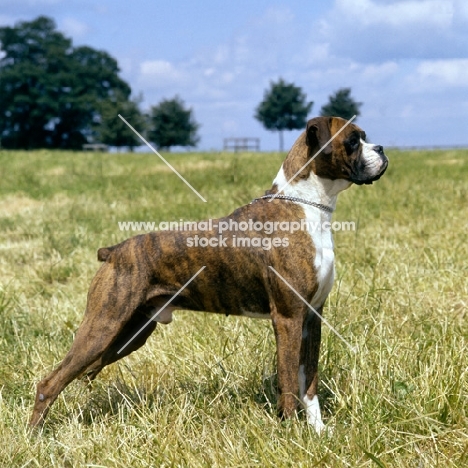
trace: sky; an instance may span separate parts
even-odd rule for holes
[[[163,99],[178,96],[193,110],[196,121],[201,125],[199,149],[220,150],[225,137],[260,137],[262,150],[278,150],[278,134],[265,130],[254,117],[255,110],[271,82],[281,78],[302,88],[313,105],[310,118],[317,116],[331,94],[344,87],[350,87],[355,100],[363,103],[356,123],[365,130],[370,141],[386,146],[437,146],[468,145],[468,0],[290,0],[286,1],[246,0],[185,0],[171,1],[112,0],[0,0],[0,26],[10,25],[42,15],[51,16],[56,22],[58,29],[73,40],[74,45],[86,45],[106,51],[118,60],[122,77],[130,84],[134,96],[143,96],[142,107],[145,111]],[[301,131],[285,132],[285,148],[292,145]]]

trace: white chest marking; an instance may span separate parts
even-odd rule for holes
[[[334,279],[334,258],[332,233],[331,229],[324,229],[324,223],[331,223],[331,218],[332,214],[324,211],[312,206],[303,204],[302,206],[305,212],[306,219],[309,227],[309,233],[316,250],[314,262],[317,278],[318,288],[314,296],[311,301],[311,306],[317,309],[322,306],[331,290]],[[335,208],[338,193],[344,190],[350,186],[352,183],[344,180],[332,180],[320,178],[311,172],[309,178],[295,183],[294,181],[285,187],[284,192],[287,195],[303,198]],[[274,181],[278,187],[284,187],[287,181],[282,167]]]
[[[333,241],[331,229],[326,230],[322,229],[322,223],[330,220],[331,215],[315,208],[307,206],[305,210],[308,226],[317,227],[309,232],[316,250],[314,264],[317,276],[318,288],[311,302],[311,306],[316,309],[322,307],[332,288],[334,279],[334,260]]]

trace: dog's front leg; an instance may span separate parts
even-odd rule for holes
[[[286,317],[280,313],[276,313],[272,316],[272,320],[276,338],[277,352],[278,387],[279,392],[278,407],[278,415],[282,418],[287,418],[291,417],[297,408],[298,400],[299,382],[298,378],[300,355],[302,324],[302,316],[298,316]]]
[[[322,421],[320,408],[317,394],[318,378],[318,364],[321,336],[321,319],[313,311],[308,311],[303,324],[299,371],[299,379],[300,399],[306,411],[308,423],[314,426],[316,432],[320,434],[325,427]],[[317,312],[321,315],[323,308],[319,308]]]

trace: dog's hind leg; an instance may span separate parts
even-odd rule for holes
[[[85,315],[83,321],[78,330],[71,348],[59,366],[38,384],[33,412],[30,422],[30,426],[36,426],[42,423],[50,407],[57,397],[69,383],[82,374],[93,363],[97,361],[114,342],[131,318],[143,300],[145,292],[135,289],[121,287],[128,281],[124,271],[116,273],[113,266],[103,265],[91,284]]]
[[[113,363],[137,350],[144,345],[146,341],[155,329],[157,324],[155,321],[148,321],[148,316],[137,311],[132,317],[119,334],[111,345],[105,351],[100,358],[88,367],[82,376],[83,380],[90,382],[95,379],[101,370],[106,366]],[[130,343],[127,342],[135,337]]]
[[[322,421],[320,408],[317,394],[318,376],[318,364],[321,335],[321,319],[314,313],[309,311],[306,316],[303,323],[299,373],[299,377],[300,399],[306,411],[308,423],[314,426],[316,432],[320,434],[325,427]],[[319,308],[317,312],[321,315],[323,308]]]
[[[38,383],[35,403],[32,417],[30,421],[30,426],[36,426],[42,423],[47,413],[49,408],[66,386],[86,370],[86,368],[100,357],[114,340],[116,335],[121,329],[116,322],[113,329],[105,323],[99,323],[95,316],[91,317],[87,316],[84,320],[77,332],[71,348],[59,366],[46,377]]]
[[[30,422],[30,426],[36,426],[42,423],[50,407],[57,397],[67,385],[84,372],[92,363],[97,361],[106,351],[110,347],[124,327],[125,322],[100,320],[100,315],[96,314],[92,315],[88,314],[83,321],[78,330],[71,348],[59,366],[46,377],[38,383],[35,403],[32,416]]]

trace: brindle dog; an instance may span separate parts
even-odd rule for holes
[[[290,417],[295,411],[300,397],[308,413],[308,420],[320,431],[323,427],[316,395],[318,378],[317,371],[321,331],[321,311],[333,281],[333,247],[330,232],[313,233],[303,230],[287,233],[287,245],[281,243],[269,249],[254,247],[239,248],[233,239],[240,232],[220,231],[221,222],[270,222],[329,221],[338,193],[353,184],[371,183],[384,173],[388,163],[381,147],[365,143],[365,134],[357,125],[347,124],[343,119],[322,117],[311,120],[290,151],[268,194],[277,194],[279,190],[287,199],[259,199],[214,222],[212,231],[161,231],[133,237],[115,246],[98,249],[98,259],[103,263],[91,283],[84,317],[70,350],[58,367],[39,383],[30,425],[37,426],[42,423],[51,405],[68,384],[81,375],[93,380],[104,367],[128,355],[142,346],[156,327],[156,322],[170,323],[173,310],[209,311],[217,313],[271,318],[276,336],[279,391],[278,412],[282,417]],[[198,235],[205,238],[224,238],[225,246],[209,248],[191,245],[188,239]],[[148,320],[190,280],[203,267],[203,271],[148,325]],[[245,238],[269,237],[264,232],[246,231],[240,234]],[[291,183],[284,188],[284,182],[292,178]],[[297,293],[311,306],[303,303]],[[282,279],[268,267],[280,273]]]

